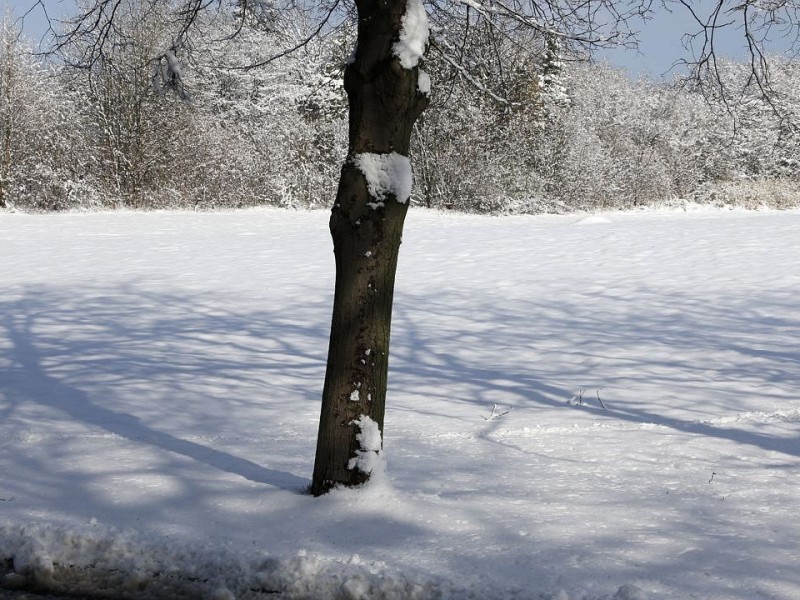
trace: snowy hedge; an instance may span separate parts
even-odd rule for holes
[[[355,35],[350,29],[313,41],[294,54],[259,69],[244,71],[224,67],[258,61],[256,53],[277,51],[305,35],[299,26],[294,34],[253,29],[232,40],[210,40],[183,66],[188,93],[184,99],[152,86],[152,67],[147,61],[163,41],[154,25],[131,14],[128,23],[139,46],[121,43],[110,60],[87,73],[34,61],[7,19],[2,31],[0,82],[6,91],[0,99],[0,204],[24,210],[181,207],[203,209],[269,204],[290,207],[327,207],[333,200],[346,147],[347,109],[341,74]],[[634,81],[606,65],[563,63],[556,47],[533,41],[526,52],[512,45],[503,50],[504,70],[492,69],[492,56],[477,38],[465,60],[481,77],[466,77],[457,67],[432,55],[424,66],[431,79],[431,105],[417,124],[412,157],[415,179],[410,201],[427,206],[474,212],[556,212],[633,207],[679,199],[716,203],[782,207],[798,205],[800,172],[798,135],[762,99],[745,94],[731,112],[690,90],[644,80]],[[777,58],[773,69],[784,114],[796,114],[800,98],[800,71],[796,63]],[[746,65],[728,64],[721,73],[733,89],[747,78]]]

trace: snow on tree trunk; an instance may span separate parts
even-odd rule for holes
[[[354,486],[368,481],[369,470],[354,468],[363,449],[359,436],[366,416],[383,432],[393,294],[398,255],[411,186],[411,171],[408,156],[413,125],[428,103],[428,96],[420,91],[418,63],[427,43],[427,19],[420,0],[358,0],[358,38],[353,59],[345,68],[344,83],[349,102],[349,147],[330,221],[336,264],[336,281],[330,341],[315,464],[311,492],[319,496],[337,485]]]

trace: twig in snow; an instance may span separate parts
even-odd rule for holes
[[[716,472],[712,472],[711,477],[708,482],[709,483],[711,483],[713,481],[714,477],[716,474]]]
[[[573,395],[567,402],[568,404],[572,404],[583,405],[583,397],[584,389],[580,388],[577,395]]]
[[[513,411],[513,407],[505,411],[498,413],[496,412],[497,408],[497,403],[493,404],[491,413],[489,417],[484,417],[485,420],[489,421],[500,417]]]
[[[600,405],[603,410],[607,410],[607,408],[601,399],[600,394],[600,390],[603,388],[598,388],[596,392],[597,399]]]
[[[584,388],[580,388],[577,394],[572,396],[567,402],[568,404],[573,405],[577,405],[584,406],[583,397],[585,390]],[[602,400],[600,396],[600,392],[603,388],[601,387],[596,390],[596,396],[600,407],[604,410],[608,410],[608,409]]]

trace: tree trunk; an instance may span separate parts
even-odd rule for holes
[[[327,367],[311,493],[319,496],[337,485],[354,486],[369,480],[370,469],[359,468],[353,462],[361,452],[376,451],[357,438],[362,429],[356,421],[363,416],[369,417],[383,431],[393,293],[398,254],[408,202],[393,192],[376,197],[358,163],[358,157],[363,154],[408,156],[413,125],[427,104],[428,97],[418,90],[418,67],[404,68],[392,49],[400,36],[407,0],[358,0],[357,6],[359,14],[358,37],[354,59],[345,69],[344,82],[349,101],[349,153],[343,166],[335,204],[330,219],[336,265],[336,283]]]

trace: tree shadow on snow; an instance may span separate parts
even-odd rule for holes
[[[549,301],[445,290],[416,295],[397,290],[390,375],[389,412],[426,411],[438,419],[458,419],[465,411],[448,411],[449,406],[468,406],[483,429],[481,439],[502,444],[488,434],[506,420],[482,421],[497,400],[518,410],[569,410],[610,421],[658,424],[675,430],[731,441],[794,457],[800,456],[800,438],[778,437],[736,427],[734,422],[705,423],[708,415],[730,415],[746,409],[752,389],[779,405],[787,401],[780,390],[800,388],[800,353],[792,343],[800,337],[796,306],[789,291],[765,290],[743,299],[642,289],[632,299],[589,290]],[[197,427],[213,429],[216,418],[233,427],[252,427],[249,414],[265,420],[266,435],[280,435],[273,422],[303,410],[306,432],[315,431],[324,364],[330,306],[326,298],[314,303],[303,297],[282,306],[257,307],[223,295],[155,292],[146,283],[121,286],[84,285],[81,290],[46,287],[26,290],[10,301],[0,301],[0,392],[2,416],[7,423],[41,413],[119,436],[261,484],[297,492],[309,482],[304,477],[243,458],[207,444],[177,437]],[[487,569],[540,569],[544,581],[555,557],[584,570],[581,560],[599,547],[623,552],[631,542],[612,533],[583,550],[573,543],[551,544],[544,567],[537,567],[536,554],[481,556],[475,570]],[[351,530],[364,545],[398,544],[428,535],[412,521],[391,523],[394,539],[386,541],[386,519],[331,522],[324,503],[313,502],[321,537],[335,540]],[[19,453],[19,467],[35,493],[48,494],[57,475],[45,476],[46,458],[60,451],[55,441],[36,459]],[[709,540],[700,530],[698,548],[661,567],[679,574],[692,566],[694,552],[718,553],[713,543],[724,549],[727,539]],[[599,385],[608,387],[607,409],[566,403],[579,387]],[[413,474],[415,478],[436,481],[436,468],[449,468],[446,481],[454,483],[453,471],[474,469],[472,456],[462,456]],[[697,410],[684,406],[677,411],[664,392],[679,388],[684,398],[697,394]],[[515,522],[497,533],[497,541],[519,549],[519,528]],[[769,567],[769,549],[753,542],[745,549]],[[616,580],[635,580],[636,566],[614,567]],[[184,491],[176,503],[196,500],[199,486]],[[301,452],[297,436],[287,437],[286,453]],[[451,559],[457,568],[465,569],[465,558],[455,549]],[[313,456],[308,443],[300,460],[310,468]],[[90,474],[77,479],[77,486],[91,487]],[[158,423],[173,417],[169,403],[177,395],[174,422]],[[477,493],[497,493],[497,480]],[[620,385],[630,392],[624,399],[613,396]],[[411,397],[428,397],[432,402],[405,401]],[[569,470],[570,457],[542,458],[563,461]],[[269,406],[259,407],[260,397],[270,398]],[[291,402],[273,402],[277,395]],[[698,507],[686,504],[687,514]]]
[[[740,429],[734,426],[736,413],[747,412],[755,387],[758,396],[788,411],[796,408],[786,390],[800,389],[800,351],[792,341],[800,338],[800,319],[785,316],[798,314],[789,290],[762,290],[752,296],[739,298],[698,296],[644,289],[628,299],[608,292],[587,292],[549,301],[501,298],[489,301],[439,289],[434,298],[397,293],[391,372],[394,389],[448,402],[474,404],[485,418],[497,402],[517,409],[558,408],[592,413],[596,418],[659,425],[689,433],[729,440],[793,456],[800,456],[800,437],[784,438]],[[664,393],[674,389],[697,398],[694,406],[676,406]],[[614,388],[636,389],[637,400],[614,401]],[[585,403],[569,402],[581,390],[585,393]],[[716,424],[709,415],[735,417]],[[594,398],[603,389],[604,407]],[[486,422],[489,429],[502,423],[500,419]],[[456,397],[449,393],[454,387],[464,392]]]
[[[213,336],[260,327],[253,316],[239,317],[230,313],[205,314],[197,298],[185,298],[162,295],[150,296],[134,286],[124,290],[93,290],[87,295],[78,297],[52,290],[37,289],[18,301],[0,304],[2,334],[10,344],[7,367],[0,366],[0,391],[5,398],[4,417],[9,419],[16,407],[37,405],[52,409],[73,421],[117,435],[136,443],[150,445],[258,483],[293,491],[304,491],[310,480],[285,471],[276,470],[203,444],[181,438],[148,425],[139,417],[106,406],[99,392],[85,392],[80,383],[82,378],[107,381],[101,389],[125,388],[126,381],[137,381],[154,388],[178,376],[196,380],[211,377],[221,378],[223,390],[225,378],[243,379],[254,366],[242,361],[231,342],[217,354],[180,355],[181,348],[190,352],[196,349],[195,335]],[[174,319],[162,316],[171,307],[183,315]],[[287,338],[291,337],[290,326],[275,325]],[[160,340],[172,340],[167,348],[158,348]],[[302,364],[293,366],[298,371],[309,365]],[[204,338],[208,346],[214,347],[214,342]]]
[[[746,410],[753,389],[778,404],[789,401],[782,390],[800,389],[800,354],[791,341],[800,338],[800,323],[785,316],[797,314],[791,296],[775,290],[744,298],[700,297],[642,289],[630,299],[590,291],[550,301],[498,296],[476,297],[454,290],[412,296],[399,290],[395,311],[387,422],[391,436],[394,414],[425,411],[437,419],[464,419],[464,406],[473,411],[478,437],[491,443],[514,444],[491,435],[495,428],[511,423],[512,416],[484,422],[495,402],[521,410],[562,410],[586,413],[599,420],[658,424],[678,431],[730,441],[796,457],[800,455],[800,438],[771,436],[754,428],[737,428],[735,421],[705,422],[709,415],[733,415]],[[0,410],[6,423],[22,413],[29,424],[35,411],[98,430],[262,484],[293,491],[304,489],[309,480],[293,473],[298,464],[311,469],[330,311],[328,299],[263,306],[208,293],[155,292],[146,282],[115,286],[86,284],[80,290],[38,287],[1,302]],[[188,433],[215,432],[218,420],[227,430],[248,429],[250,439],[271,435],[270,448],[285,453],[259,458],[237,456],[211,441],[182,439]],[[567,403],[578,387],[586,386],[591,401],[592,385],[607,385],[606,410]],[[42,465],[33,462],[18,471],[27,473],[31,489],[46,490],[49,482],[41,478]],[[679,388],[684,399],[696,393],[698,409],[672,407],[668,391]],[[451,470],[442,477],[451,484],[461,456],[443,465]],[[303,430],[282,438],[280,421]],[[432,470],[414,475],[422,479],[436,477]],[[292,468],[270,468],[273,461]],[[473,468],[465,455],[463,468]],[[628,397],[614,396],[621,388]]]
[[[749,298],[698,297],[643,289],[631,299],[595,291],[544,301],[491,296],[480,298],[453,290],[418,297],[398,291],[394,317],[389,410],[404,411],[403,396],[417,393],[444,403],[424,409],[418,401],[412,407],[449,419],[446,407],[453,403],[474,406],[477,414],[486,416],[497,399],[518,409],[556,408],[594,413],[597,418],[656,424],[691,433],[726,439],[800,457],[800,439],[787,439],[702,421],[705,414],[735,414],[748,392],[735,389],[737,380],[762,389],[778,403],[788,400],[774,390],[800,388],[800,352],[788,343],[800,337],[800,322],[783,316],[795,313],[791,294],[766,290]],[[308,412],[317,412],[324,365],[329,307],[326,300],[283,308],[248,310],[219,297],[151,291],[133,282],[120,288],[85,286],[81,291],[46,288],[30,289],[19,298],[0,305],[10,364],[0,376],[0,388],[9,403],[1,409],[7,419],[16,404],[32,403],[54,408],[76,421],[173,452],[254,481],[288,489],[303,488],[309,481],[162,431],[100,399],[97,394],[147,388],[162,402],[172,394],[195,395],[200,381],[215,380],[215,386],[202,392],[205,402],[218,400],[223,414],[228,406],[257,405],[259,397],[285,394]],[[639,401],[606,400],[607,410],[566,403],[583,384],[591,401],[592,384],[635,386]],[[675,387],[697,395],[697,418],[670,416],[670,399],[656,396]],[[724,358],[724,362],[698,361],[698,354]],[[185,411],[193,406],[183,398],[179,405]],[[214,420],[200,410],[197,419]],[[490,430],[499,420],[485,423]]]

